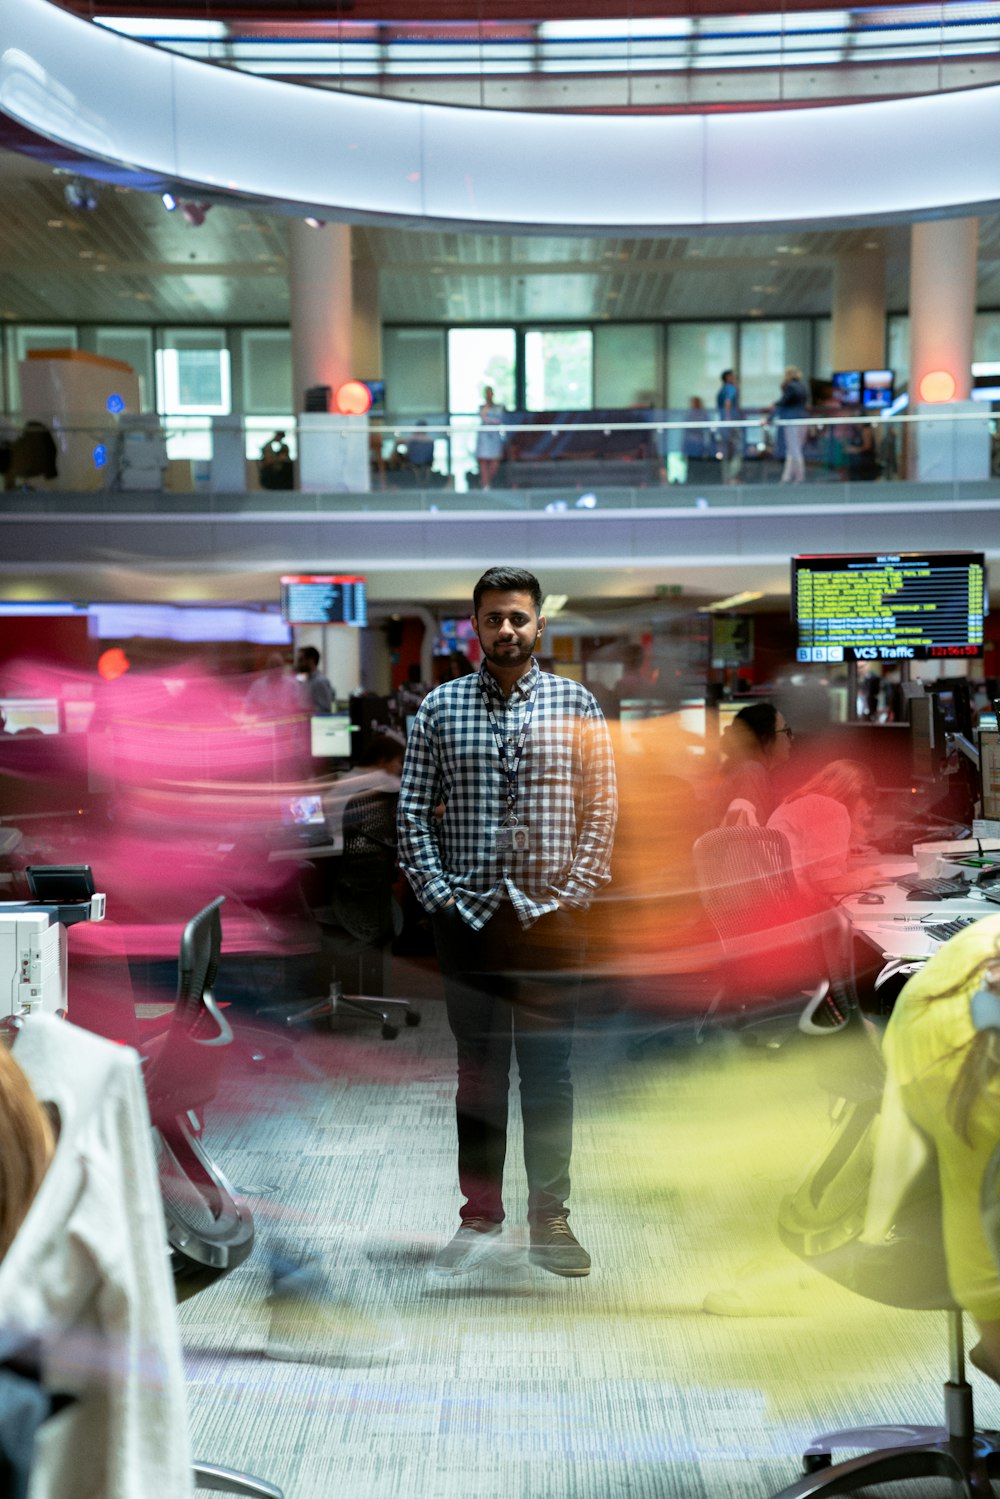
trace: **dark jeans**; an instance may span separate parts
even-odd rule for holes
[[[572,1147],[573,1093],[569,1064],[584,944],[582,922],[576,912],[560,911],[544,915],[525,932],[510,902],[504,901],[481,932],[468,927],[452,906],[434,914],[432,927],[444,981],[447,1015],[457,1045],[458,1081],[456,1096],[459,1184],[466,1201],[459,1213],[463,1221],[479,1216],[500,1224],[504,1218],[502,1187],[506,1150],[510,1061],[513,1040],[519,1070],[529,1221],[564,1210],[570,1188],[569,1167]]]

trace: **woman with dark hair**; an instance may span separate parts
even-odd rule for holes
[[[774,810],[766,825],[784,834],[789,844],[792,868],[801,887],[808,892],[837,897],[869,887],[873,882],[873,864],[848,871],[850,850],[867,844],[878,790],[872,773],[860,762],[844,759],[830,762],[790,795]]]
[[[942,1198],[943,1234],[950,1288],[955,1300],[977,1323],[981,1340],[969,1355],[976,1367],[1000,1384],[1000,1275],[984,1228],[981,1198],[985,1170],[1000,1140],[1000,915],[980,920],[943,945],[906,984],[896,1001],[882,1044],[888,1071],[887,1100],[893,1095],[909,1118],[935,1145]]]
[[[766,701],[748,704],[738,712],[722,735],[721,746],[725,761],[721,775],[720,821],[764,825],[775,806],[776,798],[772,781],[773,773],[788,760],[793,734],[779,710]]]

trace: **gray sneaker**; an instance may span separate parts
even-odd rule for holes
[[[468,1273],[486,1262],[499,1252],[502,1225],[482,1218],[471,1218],[463,1223],[450,1241],[436,1256],[433,1267],[435,1273],[444,1276],[460,1275]]]
[[[579,1243],[569,1228],[565,1214],[551,1214],[530,1225],[530,1260],[551,1273],[566,1277],[581,1277],[590,1274],[591,1259],[588,1253]]]

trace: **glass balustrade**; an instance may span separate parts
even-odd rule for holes
[[[0,461],[5,509],[18,505],[24,493],[74,496],[74,504],[95,495],[170,498],[236,496],[250,508],[497,509],[589,510],[619,507],[897,503],[939,492],[1000,500],[1000,411],[987,401],[915,414],[823,410],[795,423],[775,421],[767,412],[746,413],[739,421],[720,422],[714,411],[648,410],[613,420],[598,411],[572,411],[525,417],[511,411],[497,428],[500,456],[494,472],[476,459],[479,426],[473,417],[442,424],[311,417],[299,428],[290,418],[272,435],[257,418],[140,416],[94,422],[26,422],[18,415],[0,416]]]

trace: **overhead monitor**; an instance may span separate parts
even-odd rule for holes
[[[987,604],[985,557],[981,552],[932,553],[803,555],[792,558],[792,616],[798,628],[797,661],[825,663],[977,658],[983,655],[984,620]]]
[[[362,626],[367,625],[366,594],[366,581],[364,577],[352,575],[286,575],[281,577],[281,615],[289,624],[328,624]]]

